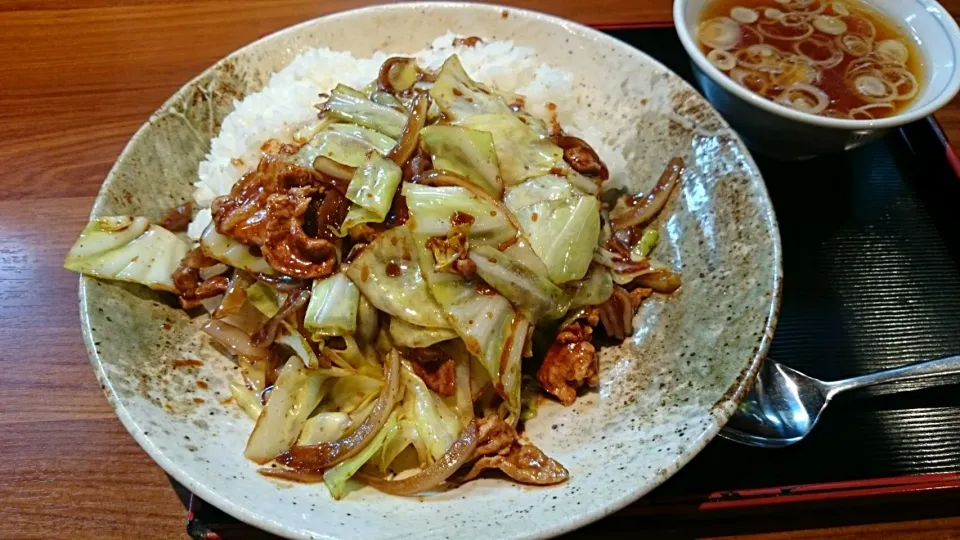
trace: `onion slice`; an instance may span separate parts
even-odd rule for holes
[[[314,169],[324,175],[335,179],[350,182],[356,169],[352,167],[337,162],[325,156],[319,156],[314,159],[313,165]]]
[[[833,40],[815,36],[811,36],[809,39],[796,42],[793,47],[796,53],[813,64],[829,69],[837,66],[843,61],[844,55],[843,51],[838,48]],[[821,58],[815,58],[803,50],[805,45],[815,47],[817,52],[824,50],[829,51],[829,56]]]
[[[844,34],[847,30],[847,24],[840,18],[822,15],[818,15],[813,20],[813,26],[818,30],[827,34],[838,36]]]
[[[612,227],[616,230],[625,229],[646,224],[653,220],[665,205],[673,190],[679,182],[684,170],[684,163],[681,158],[677,157],[670,160],[654,188],[638,205],[615,217],[610,220]]]
[[[776,102],[802,112],[814,114],[818,114],[826,109],[830,102],[828,95],[821,89],[811,85],[803,83],[794,83],[789,87],[777,98]],[[814,99],[816,103],[811,103],[810,96]]]
[[[759,19],[759,15],[755,10],[741,6],[732,7],[730,14],[730,18],[739,23],[746,24],[751,24],[755,22]]]
[[[478,430],[476,421],[472,420],[464,429],[459,439],[453,443],[444,455],[427,468],[412,476],[399,480],[390,480],[361,471],[356,474],[356,478],[384,493],[401,496],[412,495],[431,490],[445,481],[472,458],[478,443]]]
[[[769,19],[775,20],[779,20],[785,16],[784,12],[776,8],[766,8],[764,11],[764,16]]]
[[[870,111],[877,109],[882,109],[893,110],[894,106],[890,103],[877,103],[867,105],[850,110],[848,114],[848,118],[855,120],[872,120],[876,118]]]
[[[267,358],[270,356],[270,350],[267,348],[255,346],[248,335],[238,328],[219,320],[211,319],[200,328],[217,342],[225,347],[234,355],[260,359]]]
[[[279,308],[277,312],[258,329],[256,331],[251,338],[251,342],[255,345],[261,347],[268,347],[275,341],[281,324],[291,315],[307,305],[310,297],[310,289],[305,288],[290,293]]]
[[[393,409],[399,393],[400,373],[400,353],[394,348],[387,354],[385,364],[385,381],[376,404],[363,422],[353,433],[336,441],[308,446],[294,446],[276,458],[277,461],[293,469],[318,472],[335,465],[357,454],[373,439],[386,422]]]
[[[846,53],[858,58],[867,55],[872,49],[872,42],[867,37],[856,34],[844,34],[836,39],[837,45]]]
[[[852,87],[861,99],[870,103],[883,103],[892,101],[897,98],[898,92],[896,87],[879,73],[875,72],[869,72],[861,74],[855,76],[852,81]]]
[[[698,30],[698,40],[704,45],[712,49],[716,49],[727,50],[735,47],[740,40],[740,25],[735,21],[727,17],[718,17],[701,22]]]
[[[909,58],[909,50],[901,41],[894,39],[889,39],[878,42],[875,46],[875,51],[880,58],[896,64],[905,65]]]
[[[221,302],[211,317],[215,319],[222,319],[238,312],[247,299],[246,289],[255,282],[247,273],[236,269]]]
[[[425,124],[430,101],[429,95],[421,93],[413,100],[412,111],[402,132],[401,138],[387,156],[387,158],[402,167],[410,158],[416,150],[419,140],[421,131]]]
[[[707,54],[708,61],[718,69],[722,71],[728,71],[737,66],[737,57],[730,53],[730,52],[719,49],[714,49]]]

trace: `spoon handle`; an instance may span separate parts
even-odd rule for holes
[[[922,378],[956,373],[960,373],[960,354],[939,359],[925,361],[887,370],[834,382],[825,383],[828,389],[828,394],[831,398],[838,393],[848,390],[872,386],[878,384],[910,379]]]

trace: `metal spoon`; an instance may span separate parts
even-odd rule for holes
[[[834,382],[826,382],[818,380],[767,358],[763,365],[752,390],[747,395],[720,435],[729,440],[756,447],[777,448],[795,444],[808,435],[817,423],[823,411],[834,397],[843,391],[903,380],[960,373],[960,355],[936,359]]]

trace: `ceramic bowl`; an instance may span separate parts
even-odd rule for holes
[[[488,478],[428,497],[399,498],[363,488],[334,503],[323,486],[284,483],[263,477],[241,454],[253,422],[228,400],[228,382],[238,375],[234,363],[211,347],[198,330],[205,317],[190,318],[168,298],[139,287],[82,278],[79,286],[82,324],[93,367],[121,421],[154,460],[178,481],[210,503],[245,522],[278,535],[301,539],[452,538],[540,538],[555,535],[608,515],[653,489],[683,466],[717,434],[750,384],[769,346],[777,314],[781,282],[780,246],[776,220],[761,176],[743,144],[708,103],[685,82],[648,56],[599,32],[562,19],[518,9],[462,3],[416,3],[379,6],[337,14],[300,24],[246,46],[199,75],[170,98],[133,137],[107,178],[93,208],[93,216],[136,214],[157,218],[168,208],[189,199],[199,163],[234,100],[257,90],[300,51],[319,45],[367,56],[378,50],[417,51],[449,29],[463,36],[513,40],[538,51],[542,60],[573,73],[581,105],[610,145],[621,150],[629,163],[627,174],[616,180],[635,191],[649,190],[670,158],[681,155],[689,167],[662,218],[662,245],[657,249],[665,263],[682,270],[684,284],[675,296],[647,301],[636,318],[637,333],[622,346],[601,353],[601,386],[569,407],[548,403],[528,426],[527,436],[570,470],[570,482],[551,488],[533,488]],[[201,366],[185,366],[184,359],[202,361]]]
[[[894,116],[875,120],[853,120],[829,118],[801,112],[766,99],[744,88],[711,64],[699,47],[696,32],[702,9],[713,0],[674,0],[674,22],[682,44],[691,58],[696,80],[704,94],[745,140],[752,150],[776,158],[791,160],[810,158],[815,155],[852,149],[881,137],[890,130],[932,114],[950,102],[960,89],[960,29],[948,11],[933,0],[867,0],[867,4],[877,9],[899,24],[923,55],[924,73],[921,79],[921,92],[910,106]]]

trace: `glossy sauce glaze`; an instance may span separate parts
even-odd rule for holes
[[[892,116],[909,107],[922,88],[923,74],[923,58],[910,35],[896,25],[891,19],[859,0],[830,1],[816,0],[716,0],[705,6],[698,29],[698,38],[701,48],[713,65],[750,90],[782,105],[821,116],[866,120]]]

